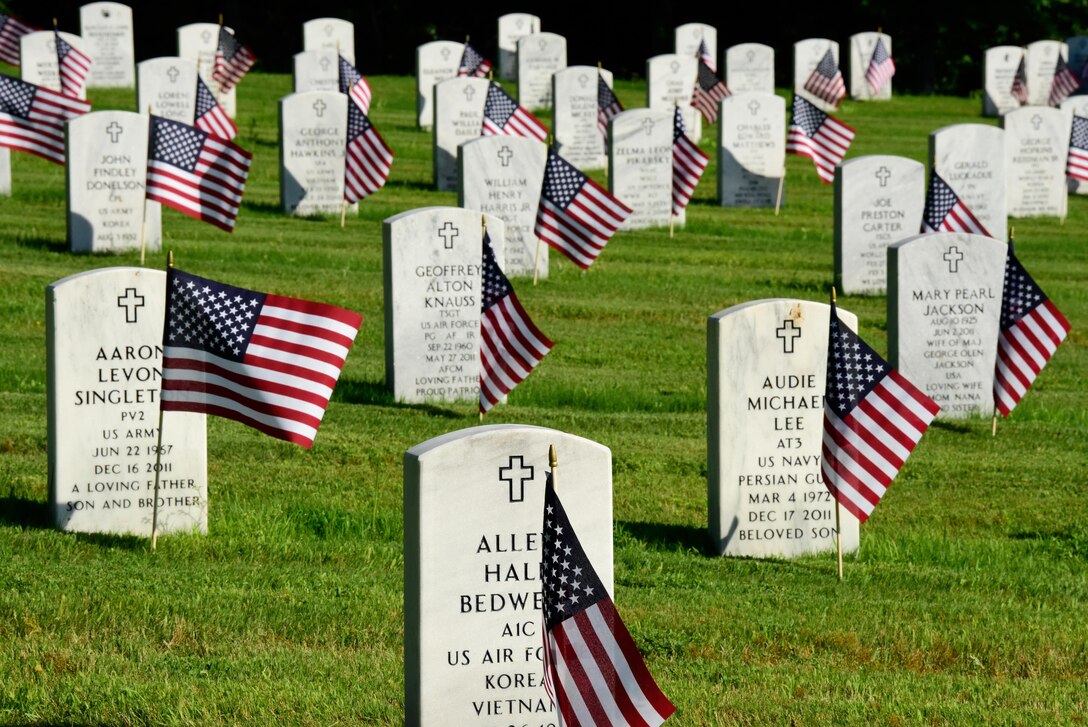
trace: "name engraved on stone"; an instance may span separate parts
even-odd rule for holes
[[[734,94],[723,100],[720,107],[719,130],[718,198],[721,205],[731,207],[773,207],[777,200],[779,183],[785,162],[785,101],[773,94],[753,93]]]

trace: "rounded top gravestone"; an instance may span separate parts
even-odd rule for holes
[[[773,94],[775,86],[774,62],[775,52],[772,47],[758,43],[743,43],[728,48],[725,55],[726,73],[725,79],[727,87],[735,94],[752,92]]]
[[[87,85],[93,88],[125,88],[134,86],[135,77],[134,70],[135,57],[134,50],[132,9],[126,5],[114,2],[95,2],[80,7],[80,33],[86,45],[86,51],[93,60],[89,73]]]
[[[433,90],[436,83],[457,77],[465,45],[459,42],[439,40],[417,46],[416,53],[417,104],[417,122],[420,128],[430,128],[433,122],[433,110],[432,106]]]
[[[303,23],[303,50],[331,50],[339,53],[351,64],[356,65],[354,24],[346,20],[335,18],[318,18]]]

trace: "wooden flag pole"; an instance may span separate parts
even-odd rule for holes
[[[994,405],[994,409],[992,417],[991,434],[992,437],[996,437],[996,432],[998,421],[998,412],[997,403],[995,399]],[[1010,225],[1008,236],[1008,245],[1012,246],[1014,241],[1015,227]]]
[[[558,465],[556,451],[554,445],[549,445],[549,464],[553,488],[557,487],[557,469]]]
[[[539,263],[542,241],[538,236],[537,239],[534,262],[533,285],[536,286],[538,282],[539,267]]]
[[[784,163],[777,191],[775,207],[775,216],[779,216],[781,203],[784,189],[784,181],[786,174],[786,165]]]
[[[344,228],[346,224],[346,212],[348,205],[347,201],[343,199],[340,220],[340,224],[341,228]]]
[[[164,414],[162,404],[160,386],[160,402],[157,433],[155,466],[154,468],[153,507],[152,517],[151,550],[155,553],[157,546],[158,504],[161,467],[161,457],[163,448],[162,441],[162,435]],[[168,251],[167,264],[168,269],[173,268],[174,264],[173,250]]]
[[[843,555],[841,525],[841,507],[838,497],[835,497],[835,524],[836,536],[837,558],[837,571],[839,583],[843,581]],[[831,300],[833,306],[836,302],[836,289],[832,285],[831,294]]]

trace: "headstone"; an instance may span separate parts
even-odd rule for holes
[[[20,67],[21,79],[58,92],[61,90],[54,30],[30,32],[20,38]],[[81,37],[64,31],[59,35],[74,48],[86,53],[86,47]],[[86,84],[83,85],[79,98],[86,99]]]
[[[517,79],[519,104],[530,110],[552,108],[552,74],[567,67],[567,42],[565,37],[552,33],[543,33],[539,32],[519,39],[517,47]]]
[[[834,250],[835,277],[840,290],[847,294],[883,294],[886,289],[886,274],[887,246],[903,239],[917,235],[924,209],[926,192],[925,166],[919,162],[899,156],[872,155],[853,158],[836,168],[834,184],[835,195]]]
[[[534,15],[525,13],[509,13],[498,18],[499,77],[503,80],[515,80],[517,76],[517,60],[518,40],[527,35],[540,32],[541,28],[540,18]]]
[[[383,267],[384,287],[386,384],[398,401],[409,403],[473,401],[479,398],[479,323],[481,308],[482,227],[480,211],[454,207],[426,207],[397,214],[383,221]],[[488,217],[488,229],[502,231],[502,221]],[[503,267],[502,249],[495,245],[496,261]]]
[[[760,93],[773,94],[775,86],[774,48],[758,43],[744,43],[733,46],[726,50],[725,60],[726,66],[725,83],[732,93]]]
[[[436,83],[457,77],[464,44],[452,41],[433,41],[417,47],[416,58],[417,102],[418,125],[422,128],[430,128],[433,123],[433,89]]]
[[[145,200],[145,183],[147,174],[148,116],[128,111],[96,111],[79,116],[66,124],[66,152],[67,238],[72,252],[113,252],[141,249],[141,239],[146,250],[157,251],[161,246],[161,208],[159,203]]]
[[[938,129],[929,135],[929,157],[934,160],[934,168],[995,239],[1005,240],[1007,231],[1007,198],[1004,153],[1004,132],[999,127],[977,124],[957,124]]]
[[[438,191],[455,191],[457,187],[457,148],[460,143],[481,137],[484,109],[490,80],[481,78],[457,77],[435,84],[433,91],[434,96],[433,147],[434,182]]]
[[[318,214],[340,214],[344,201],[345,155],[347,136],[347,96],[338,92],[312,91],[284,96],[279,103],[280,141],[280,193],[283,210],[287,213],[302,216]]]
[[[11,179],[11,174],[10,149],[5,147],[0,149],[0,197],[10,197],[12,192]]]
[[[333,18],[318,18],[303,23],[303,50],[329,50],[340,53],[349,62],[356,66],[354,27],[352,22],[346,20]]]
[[[892,98],[892,88],[894,79],[888,79],[875,95],[866,77],[878,40],[882,41],[885,49],[889,56],[893,56],[892,41],[891,37],[886,34],[871,31],[854,34],[850,39],[849,89],[851,98],[862,100],[886,100]]]
[[[990,238],[962,233],[934,233],[910,238],[888,247],[888,315],[889,363],[920,388],[941,407],[940,418],[988,417],[994,412],[993,385],[1007,246]]]
[[[692,94],[697,72],[697,61],[694,56],[687,57],[676,54],[663,54],[647,59],[647,108],[659,111],[666,111],[671,115],[678,104],[681,108],[684,116],[686,134],[696,143],[701,139],[702,117],[691,105]]]
[[[534,269],[542,279],[548,275],[548,246],[539,243],[534,231],[547,156],[547,144],[533,139],[509,136],[488,136],[467,142],[458,147],[458,205],[503,219],[505,232],[502,269],[509,276],[534,275]]]
[[[310,91],[339,92],[339,67],[337,54],[335,50],[323,49],[312,49],[295,54],[293,58],[293,89],[295,94]]]
[[[818,108],[829,113],[835,110],[834,106],[804,89],[804,85],[813,71],[830,48],[840,70],[844,70],[839,50],[839,45],[836,41],[820,38],[811,38],[796,42],[794,46],[793,83],[794,93],[800,95]]]
[[[650,109],[635,109],[622,112],[609,121],[610,144],[609,159],[609,192],[634,211],[621,229],[636,229],[669,224],[672,217],[672,153],[674,129],[674,113],[667,111],[657,111]],[[677,224],[684,225],[685,217],[683,212],[675,218]]]
[[[682,56],[699,57],[700,44],[705,42],[712,62],[710,64],[712,70],[716,70],[718,57],[717,30],[714,26],[702,23],[688,23],[676,27],[674,31],[674,47],[675,53]]]
[[[432,725],[485,726],[559,723],[544,686],[540,569],[545,477],[548,470],[548,446],[555,445],[558,458],[556,488],[576,534],[607,592],[613,592],[611,451],[600,444],[559,431],[521,425],[480,426],[446,434],[413,447],[405,455],[404,493],[405,629],[405,723],[410,727]]]
[[[1004,130],[1008,212],[1011,217],[1067,216],[1067,200],[1066,166],[1071,129],[1072,117],[1069,111],[1043,106],[1019,108],[1002,116],[1002,126]]]
[[[113,2],[95,2],[80,7],[80,33],[85,45],[85,51],[93,60],[89,73],[87,85],[93,88],[129,88],[135,85],[135,61],[132,10],[129,6]]]
[[[1068,59],[1068,47],[1064,42],[1052,40],[1041,40],[1026,45],[1025,70],[1028,81],[1028,105],[1048,106],[1050,90],[1058,58]]]
[[[194,61],[176,56],[155,58],[140,62],[137,67],[137,108],[142,112],[150,111],[155,115],[192,125],[194,123],[196,105],[197,67]]]
[[[572,66],[553,74],[553,96],[555,100],[553,112],[553,132],[558,153],[571,164],[583,170],[603,168],[607,164],[605,140],[598,126],[598,68],[590,66]],[[601,68],[600,74],[608,85],[612,85],[613,77],[611,72]]]
[[[237,85],[225,93],[218,90],[219,85],[212,77],[218,41],[219,26],[215,23],[194,23],[177,28],[178,44],[178,56],[189,59],[197,64],[198,73],[215,95],[218,103],[231,119],[235,119],[237,106],[236,97]],[[224,25],[226,31],[233,34],[233,29]]]
[[[1088,95],[1078,95],[1068,97],[1062,101],[1060,108],[1072,115],[1088,118]],[[1088,184],[1067,176],[1067,187],[1070,194],[1088,195]]]
[[[785,164],[786,115],[784,98],[768,93],[743,93],[727,97],[720,105],[719,132],[718,197],[720,205],[728,207],[774,207]]]
[[[1020,102],[1013,96],[1011,91],[1014,77],[1021,61],[1025,55],[1024,49],[1017,46],[997,46],[986,50],[984,58],[984,76],[983,115],[991,117],[998,116],[1020,107]]]
[[[1067,61],[1070,68],[1077,72],[1077,69],[1083,69],[1088,62],[1088,36],[1081,35],[1066,38],[1065,42],[1068,52],[1068,56]],[[1082,78],[1080,88],[1074,93],[1081,94],[1088,93],[1088,78]]]
[[[768,299],[739,304],[715,314],[708,319],[708,503],[710,536],[719,555],[755,557],[789,557],[836,550],[835,504],[822,480],[823,395],[825,386],[830,305],[791,299]],[[844,509],[841,514],[843,551],[858,550],[858,521]],[[839,317],[853,330],[857,329],[857,316],[838,308]]]
[[[157,451],[166,275],[161,271],[144,268],[114,267],[78,273],[55,282],[46,289],[46,328],[48,379],[48,418],[49,500],[56,527],[67,531],[151,535],[157,452],[161,451],[158,514],[158,532],[207,531],[206,416],[187,412],[163,412],[161,449]]]

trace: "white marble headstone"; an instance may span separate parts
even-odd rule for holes
[[[347,96],[338,92],[311,91],[284,96],[279,103],[280,141],[280,193],[283,210],[287,213],[302,216],[317,214],[340,214],[344,201],[345,153],[347,134]]]
[[[293,58],[293,89],[295,93],[312,91],[339,92],[339,69],[337,53],[334,49],[312,49],[295,54]]]
[[[58,92],[61,90],[58,61],[54,30],[30,32],[20,38],[20,79]],[[75,49],[88,53],[83,40],[80,36],[61,31],[60,36]],[[80,90],[80,98],[86,100],[86,83]],[[92,56],[92,68],[94,60]]]
[[[126,88],[135,85],[135,63],[132,10],[129,6],[114,2],[95,2],[80,7],[80,33],[85,45],[85,52],[93,59],[88,78],[88,86],[94,88]]]
[[[1069,96],[1061,102],[1060,108],[1064,111],[1068,112],[1071,116],[1076,115],[1084,118],[1088,118],[1088,95]],[[1088,195],[1088,184],[1067,176],[1067,187],[1070,194]]]
[[[560,431],[522,425],[500,425],[471,428],[446,434],[409,449],[404,459],[405,663],[405,723],[412,727],[432,725],[481,726],[559,723],[543,685],[542,592],[539,578],[545,480],[549,445],[557,451],[556,491],[590,562],[609,594],[613,594],[612,505],[611,453],[604,445]]]
[[[482,78],[458,77],[436,83],[433,89],[434,98],[433,147],[433,172],[434,182],[438,191],[455,191],[457,187],[457,148],[459,144],[480,137],[482,132],[483,114],[490,80]]]
[[[11,159],[10,154],[11,150],[5,147],[0,149],[0,196],[5,197],[10,197],[12,192],[11,179]]]
[[[334,18],[318,18],[303,23],[303,50],[330,50],[334,52],[338,51],[349,62],[356,66],[354,23],[346,20]]]
[[[830,48],[841,72],[845,69],[840,54],[839,44],[835,41],[822,38],[810,38],[794,43],[793,83],[794,93],[800,95],[818,108],[829,113],[835,110],[834,106],[805,90],[804,86],[810,75]]]
[[[987,237],[959,233],[934,233],[910,238],[888,247],[888,315],[889,363],[920,388],[941,407],[940,418],[990,417],[994,410],[992,394],[1007,248],[1005,244]]]
[[[78,273],[51,284],[46,290],[46,330],[48,378],[48,426],[49,500],[56,526],[67,531],[150,535],[153,509],[166,276],[162,271],[143,268],[113,267]],[[207,531],[206,416],[187,412],[164,412],[160,468],[158,532]]]
[[[792,299],[767,299],[740,304],[712,315],[708,320],[707,387],[708,417],[708,507],[710,536],[719,555],[755,557],[789,557],[836,550],[835,503],[822,480],[823,393],[825,389],[830,305]],[[858,549],[859,531],[857,519],[843,509],[841,516],[843,550],[850,553]],[[856,331],[857,317],[839,307],[838,314],[847,326]]]
[[[711,59],[709,64],[712,70],[717,70],[718,48],[716,27],[703,23],[694,22],[677,26],[674,30],[674,50],[676,54],[683,56],[699,57],[700,43],[705,42]]]
[[[196,63],[199,74],[215,95],[219,105],[231,119],[235,119],[237,114],[236,85],[226,92],[220,91],[218,83],[212,77],[218,41],[219,26],[215,23],[194,23],[177,28],[178,48],[178,56],[189,59]],[[226,31],[233,34],[234,30],[224,25]]]
[[[874,95],[871,87],[866,77],[878,39],[882,40],[885,49],[889,56],[893,55],[892,42],[891,37],[886,34],[871,31],[854,34],[850,39],[849,92],[852,98],[860,100],[886,100],[891,98],[894,79],[888,79],[882,87],[879,93]]]
[[[552,33],[537,32],[531,36],[526,36],[519,39],[517,47],[517,79],[519,104],[530,110],[552,108],[552,74],[567,67],[567,42],[565,37]]]
[[[1010,217],[1067,216],[1068,189],[1065,174],[1071,129],[1072,117],[1070,111],[1043,106],[1019,108],[1002,116],[1002,126],[1004,130],[1008,212]]]
[[[430,128],[433,123],[433,89],[436,83],[457,77],[461,59],[464,49],[464,44],[452,41],[433,41],[417,47],[416,54],[417,103],[418,125],[422,128]]]
[[[1020,107],[1020,102],[1013,96],[1011,91],[1014,77],[1021,60],[1025,55],[1024,49],[1017,46],[997,46],[986,50],[984,58],[983,116],[998,116]]]
[[[692,95],[697,73],[697,61],[694,56],[688,57],[675,54],[663,54],[647,59],[647,107],[657,111],[667,111],[671,115],[677,105],[681,106],[685,124],[685,134],[696,143],[700,141],[702,133],[702,116],[691,104]]]
[[[112,252],[141,249],[141,236],[147,250],[156,251],[161,247],[161,208],[159,203],[145,200],[148,144],[148,116],[127,111],[96,111],[79,116],[66,124],[66,153],[67,237],[72,252]]]
[[[758,43],[743,43],[727,48],[725,56],[726,70],[725,83],[732,93],[760,93],[773,94],[775,86],[774,48]]]
[[[137,107],[141,112],[151,111],[155,115],[192,125],[195,117],[196,103],[197,69],[194,61],[179,57],[161,57],[143,61],[138,64]]]
[[[498,18],[498,22],[499,78],[503,80],[515,80],[517,76],[517,57],[518,41],[524,36],[542,31],[540,17],[531,14],[523,13],[509,13]]]
[[[887,247],[895,242],[917,235],[924,210],[926,187],[925,166],[919,162],[899,156],[872,155],[854,158],[836,168],[834,183],[835,196],[834,245],[835,277],[840,290],[847,294],[882,294],[886,289],[886,273]]]
[[[1068,48],[1064,42],[1052,40],[1040,40],[1027,45],[1026,49],[1025,68],[1028,84],[1029,105],[1049,106],[1049,96],[1052,82],[1058,58],[1068,59]]]
[[[780,179],[784,173],[786,124],[785,99],[770,93],[743,93],[725,98],[720,105],[719,130],[718,198],[721,205],[728,207],[773,207],[776,202]]]
[[[997,127],[979,124],[957,124],[938,129],[930,134],[929,152],[937,171],[995,239],[1005,240],[1007,235],[1007,199],[1004,145],[1004,131]]]
[[[582,170],[603,168],[607,164],[605,140],[598,126],[598,68],[590,66],[572,66],[555,73],[553,77],[553,96],[555,100],[553,112],[553,132],[558,153],[571,164]],[[613,76],[611,72],[601,68],[600,75],[608,85],[612,86]]]
[[[674,112],[647,109],[635,109],[622,112],[609,121],[610,141],[608,191],[634,211],[624,224],[622,230],[668,225],[672,218],[672,153],[674,129]],[[678,225],[683,225],[686,219],[682,213],[674,219]]]

